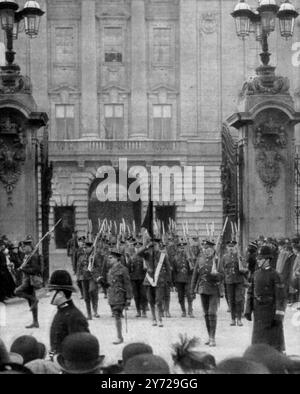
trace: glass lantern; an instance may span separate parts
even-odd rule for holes
[[[276,22],[276,15],[279,9],[278,5],[277,5],[275,0],[261,0],[260,5],[257,9],[261,17],[261,19],[262,29],[264,33],[269,34],[275,30]]]
[[[14,26],[15,16],[15,11],[19,8],[18,4],[14,1],[6,1],[0,0],[0,16],[1,26],[3,30],[8,31],[12,31]]]
[[[236,31],[237,36],[243,39],[247,36],[249,36],[251,29],[250,24],[253,13],[250,7],[244,0],[240,0],[240,1],[236,6],[234,10],[231,14],[234,18],[235,19]]]
[[[287,0],[281,6],[277,15],[279,19],[279,23],[281,36],[287,39],[293,36],[295,23],[295,20],[298,16],[299,15],[294,6]]]

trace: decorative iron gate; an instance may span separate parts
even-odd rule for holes
[[[295,175],[295,226],[296,234],[299,235],[300,217],[300,158],[299,153],[297,150],[295,157],[294,173]]]
[[[235,141],[231,134],[228,126],[224,123],[222,130],[222,153],[221,176],[222,189],[223,209],[223,223],[228,216],[228,224],[225,231],[223,239],[223,243],[226,243],[226,241],[231,240],[232,234],[231,227],[232,229],[231,223],[241,224],[241,213],[239,210],[242,192],[240,185],[240,182],[238,182],[240,169],[242,162],[240,155],[237,141]]]

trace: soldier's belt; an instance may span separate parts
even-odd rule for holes
[[[270,296],[255,296],[255,298],[254,296],[255,300],[261,303],[274,301],[274,297]]]

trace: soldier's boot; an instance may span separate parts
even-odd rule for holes
[[[122,323],[121,318],[117,317],[115,320],[116,327],[117,333],[117,339],[112,343],[116,345],[123,343],[124,341],[122,334]]]
[[[237,306],[237,325],[240,327],[244,326],[243,325],[242,320],[243,306],[243,302],[239,302]]]
[[[92,320],[92,317],[91,306],[90,302],[86,301],[85,301],[87,312],[87,318],[88,320]]]
[[[98,313],[98,296],[97,298],[92,300],[92,305],[95,319],[96,318],[100,318],[100,315]]]
[[[32,309],[33,323],[30,325],[26,326],[27,329],[35,328],[39,328],[38,317],[38,309],[37,305]]]
[[[204,316],[207,330],[208,334],[208,335],[210,338],[210,323],[209,316],[210,315],[206,314]],[[208,339],[205,343],[205,345],[209,345],[210,341],[210,340],[208,337]]]
[[[210,336],[209,345],[211,347],[215,347],[216,345],[215,337],[217,324],[217,316],[215,315],[209,315],[210,332]]]
[[[163,327],[163,323],[162,319],[163,315],[163,311],[159,311],[159,321],[158,325],[159,327]]]
[[[231,326],[236,326],[236,307],[233,303],[233,305],[230,305],[231,319],[230,327]]]
[[[85,298],[83,296],[83,292],[82,285],[81,281],[78,281],[77,279],[77,285],[80,291],[80,299],[81,299]]]
[[[151,312],[152,316],[152,324],[153,326],[157,326],[157,322],[156,315],[155,306],[150,305]]]
[[[182,311],[182,315],[180,316],[185,317],[186,317],[186,310],[184,301],[182,302],[180,302],[181,309]]]
[[[188,315],[190,318],[194,318],[192,303],[192,301],[188,301]]]

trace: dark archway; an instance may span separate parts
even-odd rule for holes
[[[116,222],[119,230],[119,225],[123,218],[132,230],[133,224],[135,220],[136,230],[139,231],[141,224],[141,201],[133,202],[128,199],[128,201],[108,201],[102,202],[97,198],[96,194],[96,190],[98,186],[103,181],[102,177],[101,179],[96,178],[92,183],[89,191],[89,195],[88,216],[92,223],[93,234],[97,233],[99,220],[102,221],[106,218],[109,221]],[[133,183],[136,179],[132,178],[128,178],[127,187],[127,191],[132,181]],[[117,188],[118,186],[118,173],[117,175]]]

